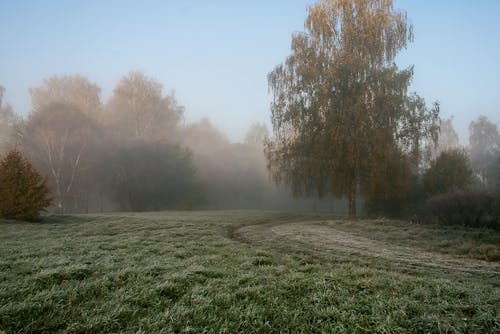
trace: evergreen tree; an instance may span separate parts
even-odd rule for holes
[[[23,158],[20,152],[13,150],[8,153],[0,162],[0,215],[2,218],[22,220],[35,221],[40,218],[40,212],[50,205],[51,200],[49,196],[50,192],[45,180],[41,176],[25,158]]]

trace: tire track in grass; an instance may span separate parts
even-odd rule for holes
[[[325,225],[324,222],[314,221],[305,221],[301,222],[281,222],[246,226],[233,231],[232,236],[236,240],[257,246],[262,245],[276,245],[290,241],[289,248],[296,248],[293,246],[308,247],[314,251],[325,252],[341,258],[354,260],[358,257],[368,258],[377,262],[381,262],[405,269],[422,269],[426,268],[440,270],[485,275],[492,277],[500,277],[500,263],[489,262],[423,250],[415,247],[405,247],[352,234],[335,228],[334,224]]]

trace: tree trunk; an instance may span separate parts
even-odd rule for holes
[[[85,192],[85,210],[88,215],[89,212],[89,192],[87,189]]]
[[[56,203],[57,207],[57,213],[62,214],[64,214],[64,207],[63,200],[61,196],[58,196],[56,200],[57,204]]]
[[[349,193],[348,202],[349,203],[348,206],[349,206],[348,211],[348,215],[349,219],[356,219],[356,192],[355,190],[351,190]]]
[[[103,201],[103,192],[101,191],[99,192],[100,212],[102,213],[104,208]]]

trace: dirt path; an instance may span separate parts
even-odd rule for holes
[[[426,251],[415,247],[406,247],[355,235],[335,228],[335,224],[323,224],[311,221],[303,222],[289,222],[250,226],[243,227],[233,232],[233,236],[237,239],[254,245],[280,243],[286,242],[291,247],[295,245],[305,245],[315,250],[342,257],[363,257],[371,260],[405,268],[424,268],[456,271],[500,277],[500,264],[496,263]]]

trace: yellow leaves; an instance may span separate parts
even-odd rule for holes
[[[406,47],[406,43],[413,40],[412,27],[407,22],[406,13],[392,10],[392,1],[386,0],[324,0],[309,8],[309,14],[305,26],[307,33],[311,40],[310,45],[327,46],[332,49],[340,50],[348,54],[350,58],[355,57],[373,64],[382,63],[387,64],[391,63],[399,50]]]
[[[330,186],[329,192],[351,197],[359,184],[365,189],[384,189],[391,185],[404,188],[407,162],[401,152],[397,136],[398,123],[403,120],[405,110],[402,109],[412,74],[411,70],[399,71],[392,61],[397,53],[413,37],[405,13],[392,10],[392,0],[320,0],[316,5],[309,7],[304,33],[295,34],[292,39],[292,54],[268,76],[270,89],[274,97],[271,106],[275,146],[269,141],[267,149],[271,170],[275,177],[290,185],[295,191],[307,193],[314,188],[322,193],[327,182]],[[386,170],[401,177],[392,179]]]

